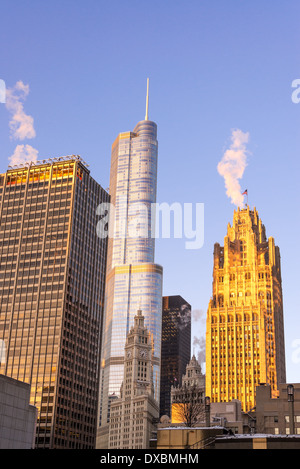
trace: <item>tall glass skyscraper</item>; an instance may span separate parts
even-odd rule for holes
[[[181,386],[182,382],[182,377],[191,358],[191,305],[179,295],[173,296],[167,296],[163,297],[162,325],[161,374],[160,395],[160,416],[167,415],[171,418],[171,386]]]
[[[0,176],[0,344],[5,344],[5,353],[0,356],[0,373],[31,384],[30,403],[38,408],[36,448],[80,448],[91,449],[95,447],[99,382],[101,324],[103,312],[107,241],[98,237],[96,231],[98,219],[96,212],[99,203],[109,201],[109,195],[90,175],[86,165],[80,157],[72,156],[53,159],[11,168]]]
[[[132,132],[120,133],[112,146],[110,184],[111,203],[114,208],[114,218],[110,220],[114,228],[114,233],[109,237],[108,246],[107,269],[101,362],[100,389],[99,424],[97,448],[107,448],[110,413],[110,404],[113,399],[120,396],[120,388],[123,380],[124,364],[124,349],[127,335],[134,322],[136,311],[141,309],[145,318],[145,325],[153,335],[154,349],[153,370],[155,398],[159,401],[162,304],[162,267],[154,263],[154,239],[151,235],[151,205],[156,202],[157,166],[158,145],[157,138],[157,125],[148,119],[148,91],[145,120],[139,122]]]

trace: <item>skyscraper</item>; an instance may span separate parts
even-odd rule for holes
[[[241,401],[243,410],[247,411],[255,405],[255,387],[261,383],[271,384],[272,396],[276,396],[279,383],[285,382],[285,357],[283,311],[280,252],[271,236],[267,240],[265,229],[256,209],[250,210],[248,205],[245,209],[234,211],[233,226],[228,225],[223,248],[217,242],[214,247],[213,294],[208,306],[206,334],[206,394],[211,397],[212,402],[226,402],[236,398]]]
[[[99,427],[97,442],[97,448],[107,448],[111,399],[119,395],[124,371],[124,349],[126,337],[132,325],[137,310],[141,309],[145,318],[145,324],[153,336],[154,349],[153,364],[154,396],[159,402],[161,333],[162,297],[162,267],[154,263],[154,239],[151,235],[152,223],[152,204],[156,203],[157,157],[158,150],[157,133],[157,125],[148,119],[148,92],[145,120],[139,122],[132,132],[120,133],[112,146],[110,181],[110,189],[111,203],[114,208],[114,218],[109,220],[114,229],[108,240],[107,274],[105,296],[105,306],[101,360]]]
[[[158,402],[154,398],[153,373],[152,365],[153,351],[153,344],[152,335],[144,325],[144,317],[141,311],[138,311],[134,319],[134,325],[127,336],[125,347],[124,368],[124,379],[121,386],[120,394],[120,398],[114,399],[111,403],[109,433],[109,449],[148,449],[150,445],[150,439],[154,430],[154,421],[158,419],[159,413]]]
[[[161,373],[160,396],[160,416],[166,415],[171,416],[171,386],[181,386],[182,377],[190,360],[191,352],[191,305],[179,295],[174,296],[167,296],[163,297],[162,326]]]
[[[1,362],[0,373],[31,384],[31,403],[38,408],[36,448],[93,448],[95,444],[97,407],[99,383],[101,324],[103,310],[107,240],[99,238],[96,233],[97,219],[96,210],[99,203],[109,201],[109,196],[91,176],[84,161],[77,155],[46,160],[25,166],[13,167],[0,176],[0,221],[1,225],[0,282],[0,339],[5,343],[5,357]]]

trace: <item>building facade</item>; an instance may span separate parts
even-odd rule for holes
[[[166,415],[171,416],[171,386],[176,385],[181,386],[182,381],[182,377],[190,360],[191,350],[191,305],[180,296],[176,296],[169,296],[163,297],[162,326],[161,370],[160,391],[160,416]]]
[[[263,384],[257,387],[256,398],[256,408],[254,413],[256,420],[256,432],[261,434],[282,435],[300,435],[300,383],[290,385],[292,384],[281,383],[279,387],[279,396],[276,398],[272,398],[271,386]]]
[[[206,334],[206,392],[213,402],[226,402],[236,399],[241,401],[243,411],[247,411],[254,407],[256,386],[260,383],[270,384],[273,396],[278,395],[278,384],[285,381],[285,354],[280,252],[272,237],[267,239],[265,229],[256,209],[252,210],[248,207],[234,211],[233,226],[228,225],[223,247],[216,243],[214,247],[213,294],[208,307]]]
[[[231,402],[213,403],[210,404],[210,419],[211,425],[218,425],[230,430],[234,434],[239,434],[246,433],[245,428],[243,424],[243,415],[241,409],[241,402],[237,400],[232,400]]]
[[[96,231],[98,219],[96,212],[99,203],[109,201],[109,194],[91,177],[86,165],[78,155],[51,159],[21,167],[13,167],[0,177],[0,222],[1,226],[0,281],[0,336],[5,352],[2,356],[0,370],[3,374],[31,385],[30,403],[38,408],[36,439],[36,448],[93,448],[95,444],[97,406],[99,383],[101,323],[103,312],[107,239],[98,237]]]
[[[124,369],[124,378],[120,392],[120,398],[115,399],[111,402],[110,413],[109,438],[109,449],[147,449],[150,447],[149,443],[159,415],[158,404],[154,397],[153,372],[153,367],[152,363],[153,355],[153,342],[152,335],[144,325],[144,317],[141,311],[138,311],[134,319],[134,325],[131,329],[127,337],[125,346]]]
[[[0,449],[34,449],[35,445],[35,435],[36,429],[37,411],[36,407],[29,404],[30,398],[30,385],[3,375],[0,376]]]
[[[171,419],[172,423],[181,423],[189,420],[191,424],[202,422],[206,420],[205,403],[205,376],[202,372],[201,366],[194,355],[186,367],[186,372],[183,376],[181,386],[171,386]]]
[[[154,263],[154,247],[152,206],[156,201],[157,157],[158,152],[157,125],[148,119],[148,111],[144,120],[139,122],[132,132],[120,133],[112,146],[110,181],[110,192],[113,215],[110,211],[110,234],[108,243],[107,271],[105,297],[105,306],[101,360],[99,427],[97,441],[97,448],[107,448],[110,416],[110,404],[115,396],[120,396],[120,387],[123,380],[124,366],[124,350],[126,337],[133,323],[136,310],[141,309],[145,318],[145,324],[152,334],[154,343],[153,368],[154,392],[155,398],[159,403],[162,299],[162,267]]]

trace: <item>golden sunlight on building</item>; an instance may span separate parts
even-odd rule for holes
[[[261,383],[270,384],[273,396],[277,396],[278,384],[286,381],[285,370],[285,355],[280,253],[272,237],[266,238],[265,228],[261,221],[255,208],[251,211],[248,207],[234,211],[233,226],[229,224],[222,248],[217,242],[214,247],[213,294],[208,306],[206,334],[206,394],[211,397],[211,402],[228,402],[234,399],[240,399],[244,412],[255,406],[255,387]]]

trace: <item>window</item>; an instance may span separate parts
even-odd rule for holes
[[[230,304],[231,306],[235,305],[235,299],[234,301],[235,294],[236,293],[232,292],[230,294]]]

